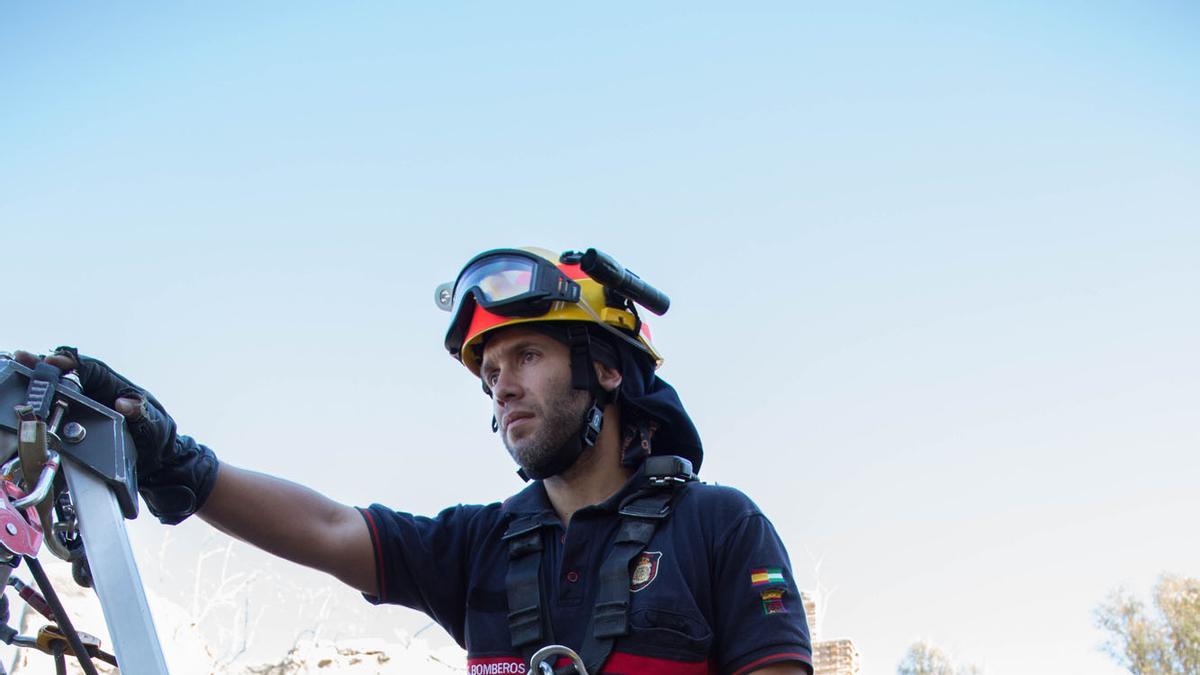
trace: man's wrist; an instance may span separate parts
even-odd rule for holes
[[[188,436],[177,436],[175,440],[175,451],[169,461],[153,472],[145,476],[139,476],[139,490],[152,514],[165,524],[177,524],[202,508],[212,491],[219,468],[219,461],[213,451]]]

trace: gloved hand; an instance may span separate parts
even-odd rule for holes
[[[101,361],[80,355],[74,347],[59,347],[46,361],[66,372],[74,370],[80,379],[83,393],[98,402],[116,410],[124,416],[137,451],[136,467],[139,491],[153,514],[163,523],[176,524],[197,511],[205,502],[215,483],[219,463],[213,452],[190,437],[177,434],[175,422],[153,395],[114,371]],[[36,365],[38,356],[18,350],[13,357],[30,368]]]

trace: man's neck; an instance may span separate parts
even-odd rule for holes
[[[574,513],[584,507],[600,503],[614,494],[627,482],[633,471],[621,464],[619,417],[616,406],[606,407],[602,429],[594,448],[584,453],[568,470],[543,480],[549,500],[564,525],[568,525]]]

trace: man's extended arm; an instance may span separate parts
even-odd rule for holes
[[[73,348],[61,347],[44,360],[64,371],[75,370],[85,394],[123,414],[138,452],[137,470],[140,492],[151,510],[162,522],[174,524],[195,513],[219,529],[280,557],[330,573],[356,589],[375,595],[377,586],[373,546],[366,524],[355,509],[333,501],[312,490],[289,481],[219,463],[213,451],[186,436],[177,435],[175,422],[151,394],[97,360],[82,356]],[[26,367],[35,367],[40,357],[18,350],[13,356]]]
[[[204,505],[197,513],[203,520],[224,532],[282,558],[329,573],[358,590],[373,595],[377,592],[373,546],[367,526],[357,509],[336,502],[307,487],[279,478],[239,468],[222,461],[216,482]]]

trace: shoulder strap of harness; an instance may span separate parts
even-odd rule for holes
[[[507,616],[513,646],[528,652],[526,660],[544,640],[551,639],[549,635],[545,635],[543,613],[540,573],[543,545],[541,531],[544,522],[537,516],[523,516],[512,520],[502,538],[508,543],[509,562],[505,581],[509,611]]]
[[[616,638],[629,634],[630,564],[646,547],[658,526],[670,514],[671,502],[677,491],[674,486],[653,486],[637,493],[620,508],[621,521],[613,546],[600,568],[598,588],[593,613],[580,652],[588,673],[599,673],[600,669],[611,653]]]
[[[612,651],[615,639],[629,633],[630,562],[643,551],[657,528],[670,515],[672,502],[683,486],[696,479],[687,460],[672,456],[652,456],[646,459],[644,486],[623,502],[619,509],[620,522],[612,548],[601,566],[594,610],[579,653],[589,673],[598,673]],[[509,627],[513,646],[520,649],[526,663],[541,645],[554,641],[541,594],[540,565],[543,549],[541,529],[545,522],[537,516],[522,516],[511,521],[503,539],[508,542],[509,566],[506,576]]]

